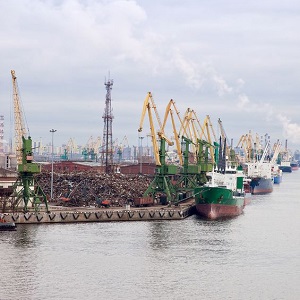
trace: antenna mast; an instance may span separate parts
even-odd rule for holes
[[[106,92],[105,111],[103,115],[104,123],[103,137],[103,141],[101,153],[101,159],[102,165],[105,165],[105,173],[111,173],[113,169],[113,151],[112,130],[112,121],[113,119],[111,103],[111,92],[113,84],[113,80],[108,79],[108,81],[105,81],[104,85],[106,86]]]

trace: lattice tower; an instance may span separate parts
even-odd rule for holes
[[[107,93],[106,92],[105,110],[103,115],[104,123],[103,137],[102,141],[101,156],[101,160],[103,166],[104,164],[105,168],[105,172],[110,174],[113,170],[113,155],[114,153],[112,135],[112,121],[113,119],[111,103],[111,92],[113,84],[113,80],[109,80],[104,83],[105,84]]]

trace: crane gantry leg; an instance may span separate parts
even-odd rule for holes
[[[31,202],[32,208],[37,212],[40,208],[40,206],[43,202],[48,213],[49,210],[46,196],[39,184],[35,181],[34,174],[40,173],[40,166],[37,164],[32,162],[33,157],[32,154],[32,141],[30,137],[27,139],[22,137],[23,142],[22,153],[22,163],[18,165],[18,170],[19,174],[17,179],[13,187],[13,192],[10,197],[12,205],[13,210],[17,210],[19,206],[23,207],[23,211],[26,212],[29,210],[29,205]]]

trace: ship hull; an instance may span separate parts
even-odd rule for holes
[[[280,184],[282,181],[282,175],[277,175],[275,176],[274,176],[273,180],[274,184]]]
[[[0,231],[14,231],[16,230],[16,226],[15,223],[12,223],[0,222]]]
[[[279,166],[279,169],[283,171],[281,172],[291,173],[292,171],[292,167],[290,166]]]
[[[251,203],[252,194],[249,192],[245,192],[244,201],[244,206],[245,206]]]
[[[254,195],[259,195],[271,193],[273,190],[273,182],[271,178],[267,178],[257,177],[256,178],[252,178],[251,183],[250,181],[251,193]]]
[[[232,217],[240,215],[243,211],[245,204],[245,199],[244,194],[240,195],[236,195],[229,189],[221,187],[200,187],[195,189],[196,211],[198,215],[206,218],[212,220],[223,218]]]

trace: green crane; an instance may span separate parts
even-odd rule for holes
[[[199,185],[198,180],[198,174],[199,174],[201,170],[199,165],[195,164],[190,164],[189,161],[189,156],[190,152],[189,150],[190,144],[193,144],[192,140],[182,136],[181,139],[182,139],[181,146],[181,150],[183,153],[183,166],[182,171],[181,171],[179,180],[177,182],[176,187],[178,190],[185,191],[191,190],[197,186]]]
[[[23,203],[23,211],[26,212],[29,210],[29,203],[36,213],[39,209],[41,204],[44,203],[46,208],[47,212],[49,211],[48,205],[47,198],[45,194],[39,184],[35,181],[34,174],[40,173],[40,165],[32,162],[33,158],[32,149],[32,141],[30,136],[27,140],[24,136],[22,137],[23,145],[21,150],[22,154],[22,160],[21,164],[18,164],[18,177],[13,187],[14,193],[10,196],[13,200],[13,210],[19,207]]]
[[[146,197],[151,195],[153,197],[158,194],[161,194],[161,201],[163,205],[165,201],[170,202],[176,201],[176,191],[175,186],[172,182],[172,177],[178,173],[176,165],[167,165],[165,161],[166,153],[165,146],[166,148],[166,141],[163,137],[160,139],[159,160],[161,165],[157,165],[156,169],[156,173],[154,178],[145,192],[143,196]],[[166,199],[163,198],[166,197]]]
[[[28,136],[27,131],[25,127],[21,103],[18,89],[17,78],[14,70],[11,70],[13,89],[14,115],[15,131],[15,144],[18,172],[18,176],[16,181],[13,186],[13,192],[10,198],[13,211],[22,205],[25,213],[29,210],[29,202],[36,212],[39,208],[40,204],[44,202],[47,212],[48,210],[48,205],[46,196],[40,186],[35,182],[34,175],[40,172],[40,165],[33,163],[32,144],[31,136]]]

